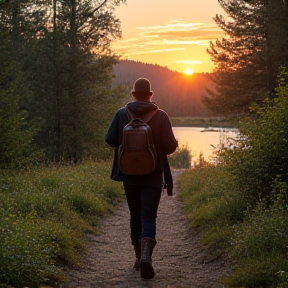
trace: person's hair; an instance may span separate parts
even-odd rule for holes
[[[140,78],[136,80],[133,86],[133,91],[132,89],[131,93],[136,99],[145,100],[150,99],[153,95],[153,91],[151,91],[151,84],[149,80],[145,78]]]

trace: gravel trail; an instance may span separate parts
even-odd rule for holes
[[[129,213],[126,201],[121,202],[115,211],[101,220],[100,228],[97,234],[91,236],[91,241],[87,250],[83,256],[82,264],[75,270],[68,270],[65,288],[106,288],[110,287],[125,288],[136,288],[140,287],[155,288],[184,288],[188,287],[199,288],[221,288],[225,287],[221,281],[222,276],[226,274],[230,268],[229,263],[224,259],[214,257],[212,252],[201,250],[200,237],[189,230],[189,226],[186,218],[183,212],[183,204],[177,199],[178,190],[176,181],[178,176],[183,171],[179,170],[172,171],[175,185],[173,197],[168,197],[165,193],[162,195],[157,218],[157,244],[153,253],[153,266],[156,272],[156,277],[152,280],[141,280],[139,276],[139,272],[132,269],[134,262],[134,254],[133,247],[130,243],[129,234]]]

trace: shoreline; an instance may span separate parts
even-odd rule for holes
[[[212,128],[238,128],[239,123],[237,120],[233,119],[229,120],[225,118],[221,117],[170,117],[170,119],[172,127],[191,127]]]

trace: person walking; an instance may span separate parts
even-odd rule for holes
[[[114,148],[114,161],[111,175],[111,179],[118,181],[123,181],[126,198],[130,213],[130,232],[131,242],[134,247],[136,259],[134,266],[135,269],[140,270],[140,276],[144,279],[150,279],[154,278],[155,274],[151,259],[153,250],[156,244],[156,222],[157,212],[163,188],[163,170],[167,171],[167,164],[170,171],[167,156],[175,151],[178,145],[173,133],[170,121],[166,112],[158,108],[157,104],[151,101],[153,94],[150,81],[145,78],[140,78],[135,81],[132,92],[133,100],[121,108],[117,110],[109,126],[105,139],[106,143],[110,146]],[[118,148],[122,143],[122,130],[131,120],[131,114],[140,119],[154,110],[157,110],[153,117],[147,123],[150,127],[152,131],[153,142],[156,150],[157,160],[155,168],[153,172],[147,175],[124,175],[119,168],[118,157]],[[172,177],[170,172],[170,185],[174,186],[173,185]]]

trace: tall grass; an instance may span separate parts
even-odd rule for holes
[[[288,191],[287,186],[282,183],[275,185],[274,191],[273,204],[267,208],[267,201],[260,201],[256,207],[247,206],[247,198],[236,189],[234,179],[227,167],[223,166],[217,166],[200,169],[189,169],[179,177],[180,193],[179,197],[184,202],[184,210],[187,215],[192,229],[202,233],[202,239],[203,247],[214,247],[217,255],[223,253],[233,260],[234,268],[230,274],[225,276],[225,287],[258,288],[262,287],[269,288],[288,288],[288,262],[287,258],[288,252],[288,213],[286,197]]]
[[[85,233],[94,233],[99,218],[111,208],[123,194],[121,185],[109,179],[110,171],[110,163],[87,162],[82,164],[67,167],[63,166],[53,166],[15,173],[10,171],[0,171],[0,287],[21,287],[25,286],[36,287],[39,283],[43,283],[49,279],[63,280],[62,265],[76,264],[79,259],[79,251],[85,247]]]
[[[194,169],[188,170],[179,177],[180,192],[179,195],[180,199],[184,202],[184,209],[189,219],[191,228],[203,232],[203,244],[209,246],[222,246],[227,244],[229,235],[231,235],[231,226],[243,219],[243,204],[241,204],[241,200],[233,190],[230,184],[229,172],[222,166],[209,166],[203,169]]]

